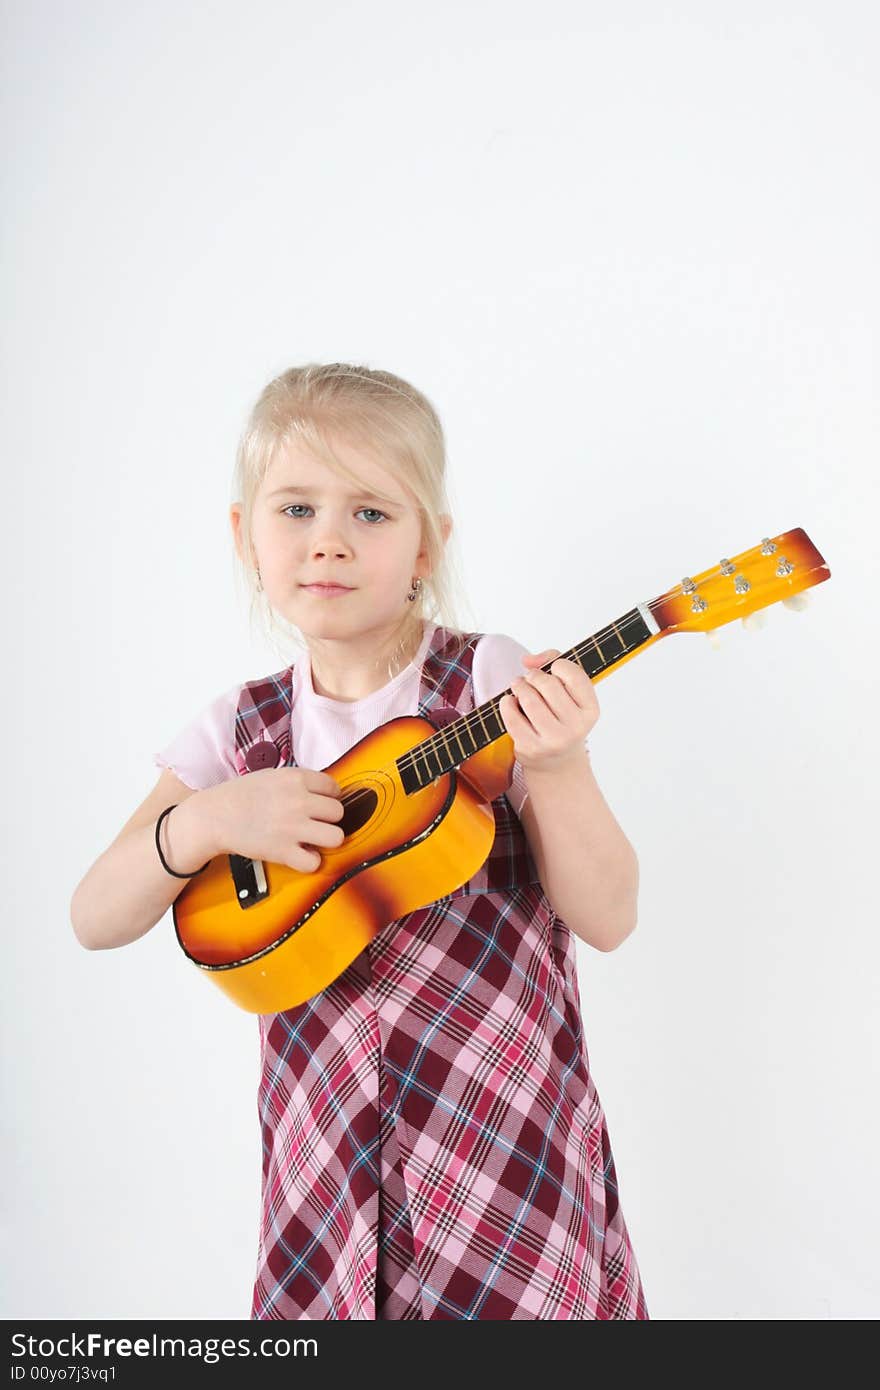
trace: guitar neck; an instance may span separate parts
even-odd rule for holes
[[[509,689],[498,694],[413,747],[396,764],[406,794],[426,788],[439,776],[452,770],[474,754],[507,733],[500,714],[499,705],[504,694],[513,693]],[[565,659],[577,662],[591,679],[595,679],[632,655],[661,632],[648,604],[641,604],[608,626],[554,658],[540,669],[548,671],[555,660]]]

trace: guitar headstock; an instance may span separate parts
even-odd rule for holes
[[[803,529],[796,528],[772,538],[766,538],[759,544],[730,559],[722,559],[718,565],[684,580],[680,584],[647,605],[662,631],[688,631],[709,633],[737,618],[745,618],[780,601],[787,601],[790,607],[798,607],[807,602],[805,598],[798,602],[795,596],[830,577],[830,569]]]

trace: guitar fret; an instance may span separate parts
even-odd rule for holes
[[[434,758],[436,765],[436,771],[434,775],[435,776],[449,769],[444,767],[438,748],[434,746],[433,738],[430,742],[430,746],[427,751]]]
[[[460,733],[458,730],[458,720],[450,727],[455,733],[456,741],[463,760],[476,750],[477,746],[469,727],[462,725]],[[467,733],[473,746],[470,750],[466,750],[462,741],[462,736]]]
[[[439,741],[442,752],[442,757],[438,755],[438,762],[444,772],[455,765],[455,761],[454,756],[448,742],[448,735],[445,731],[441,731],[436,737]],[[449,726],[453,730],[454,724]]]
[[[484,706],[479,706],[473,712],[479,721],[483,733],[488,736],[489,731],[487,726],[486,719],[483,713]],[[494,713],[495,708],[494,702],[492,708]]]

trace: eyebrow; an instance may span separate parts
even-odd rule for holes
[[[301,486],[287,486],[270,492],[268,501],[283,496],[299,496],[313,494],[320,489]],[[385,506],[398,507],[404,506],[402,502],[390,501],[377,494],[365,492],[361,493],[347,493],[350,500],[369,501],[381,501]]]

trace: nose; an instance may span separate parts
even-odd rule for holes
[[[319,559],[329,556],[339,559],[346,558],[348,553],[347,549],[343,547],[323,546],[317,546],[313,548],[313,558]]]
[[[313,538],[311,548],[313,556],[317,558],[331,556],[338,558],[343,558],[351,554],[351,547],[343,529],[339,525],[328,519],[327,522]]]

